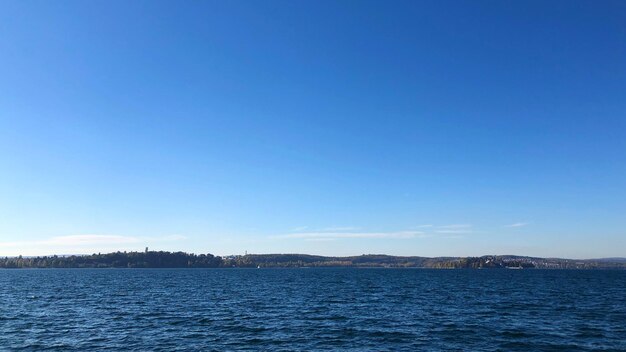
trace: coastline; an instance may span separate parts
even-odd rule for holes
[[[173,268],[295,268],[400,268],[423,269],[503,269],[507,270],[548,269],[598,270],[613,269],[626,270],[626,261],[622,258],[598,259],[579,259],[545,258],[511,255],[487,255],[479,257],[434,257],[375,255],[374,254],[344,257],[319,256],[303,254],[254,254],[223,256],[215,256],[211,254],[197,254],[180,252],[146,251],[144,252],[118,252],[103,254],[59,256],[17,257],[0,257],[0,268],[7,269],[54,268]]]

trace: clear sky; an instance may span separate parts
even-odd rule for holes
[[[8,0],[0,2],[0,255],[38,255],[154,249],[226,254],[294,252],[333,255],[376,253],[422,256],[512,254],[582,258],[626,256],[626,1],[233,1],[36,1]]]

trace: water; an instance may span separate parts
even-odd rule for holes
[[[76,269],[0,270],[0,350],[56,350],[60,351],[117,350],[168,351],[181,350],[269,350],[428,351],[585,351],[589,350],[626,351],[626,271],[460,270],[363,269],[338,268],[334,269]]]

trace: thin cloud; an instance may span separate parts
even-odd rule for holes
[[[313,232],[351,232],[359,230],[359,228],[358,227],[350,226],[334,226],[323,228],[312,228],[308,226],[300,226],[292,229],[290,231],[295,233],[306,232],[304,231]]]
[[[47,240],[36,242],[41,245],[77,246],[109,244],[125,244],[142,242],[139,238],[135,237],[114,235],[71,235],[69,236],[63,236],[53,237]]]
[[[154,237],[146,238],[142,238],[143,240],[162,241],[167,242],[172,241],[176,241],[185,240],[189,237],[182,235],[168,235],[170,236]]]
[[[446,236],[446,238],[455,239],[461,239],[466,237],[462,235],[449,235],[451,236]]]
[[[473,225],[469,224],[451,224],[449,225],[444,225],[436,226],[436,228],[435,233],[440,234],[466,234],[475,232],[472,229]]]
[[[448,229],[450,230],[445,229],[443,230],[439,230],[435,231],[436,233],[441,234],[464,234],[473,233],[473,231],[472,230],[464,229]]]
[[[283,235],[275,236],[275,238],[290,239],[303,239],[307,240],[336,239],[409,239],[413,238],[424,237],[424,233],[419,231],[398,231],[396,232],[310,232],[292,233]]]
[[[346,226],[340,226],[336,227],[330,227],[322,229],[321,231],[326,232],[340,232],[355,231],[359,229],[358,227]]]
[[[0,255],[35,255],[56,254],[79,253],[93,252],[101,249],[106,250],[125,250],[129,247],[135,248],[157,242],[158,243],[181,241],[188,238],[182,235],[154,236],[133,236],[111,235],[85,234],[83,235],[76,235],[56,236],[45,239],[26,241],[16,241],[0,242]]]
[[[452,224],[450,225],[443,225],[437,226],[437,228],[442,229],[463,229],[470,228],[473,226],[470,224]]]
[[[510,228],[515,228],[522,227],[528,225],[528,223],[524,222],[517,222],[512,224],[506,225],[503,227]]]
[[[136,237],[113,235],[69,235],[67,236],[57,236],[42,240],[26,241],[0,242],[0,248],[5,247],[34,246],[80,246],[105,244],[110,245],[136,243],[140,242],[140,239]]]

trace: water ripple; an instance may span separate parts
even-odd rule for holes
[[[130,351],[262,350],[283,351],[303,350],[388,351],[442,350],[505,351],[626,351],[626,271],[546,271],[462,270],[342,269],[125,269],[0,270],[0,350],[39,351],[125,350]]]

